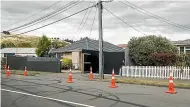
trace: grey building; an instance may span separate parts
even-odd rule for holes
[[[94,72],[98,73],[99,63],[99,41],[88,38],[84,38],[71,44],[67,46],[60,48],[51,50],[51,52],[49,53],[53,54],[58,57],[63,58],[67,58],[72,59],[72,62],[75,69],[78,69],[82,71],[83,72],[89,72],[90,66],[92,66]],[[103,41],[103,49],[104,59],[103,57],[104,63],[104,73],[108,73],[108,74],[112,72],[112,69],[114,69],[116,74],[120,73],[119,72],[119,70],[124,64],[123,62],[124,58],[124,54],[125,50],[108,42]]]

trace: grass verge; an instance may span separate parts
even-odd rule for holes
[[[116,77],[116,83],[132,84],[140,85],[153,86],[164,87],[168,87],[169,83],[169,80],[167,79],[158,79],[150,78],[152,79],[146,78],[137,78],[121,77]],[[174,80],[174,87],[177,88],[190,89],[190,80]],[[104,77],[106,78],[102,80],[98,79],[94,79],[98,81],[111,82],[111,79],[107,77]]]
[[[28,76],[34,76],[41,75],[47,73],[47,72],[33,71],[27,71]],[[23,75],[24,71],[20,70],[11,70],[11,74],[16,75]],[[6,74],[6,71],[2,70],[1,69],[2,74]],[[49,72],[48,71],[48,73],[49,73]]]

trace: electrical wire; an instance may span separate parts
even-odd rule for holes
[[[88,21],[89,14],[91,13],[92,7],[89,12],[83,25],[79,33],[78,32],[78,37],[82,31],[83,28],[86,23],[87,19]]]
[[[97,10],[97,7],[96,9],[93,21],[90,32],[89,36],[91,36],[91,34],[93,27],[94,23]]]
[[[127,1],[126,2],[130,3],[132,5],[133,5],[133,6],[132,6],[129,5],[121,1],[118,1],[121,3],[136,10],[147,15],[152,17],[156,19],[166,23],[174,26],[185,30],[190,30],[190,28],[187,27],[183,25],[178,24],[163,18],[159,16],[149,12],[135,5]],[[135,6],[136,7],[132,7],[134,6]]]
[[[42,12],[48,9],[57,4],[61,2],[61,1],[62,0],[58,1],[47,7],[39,11],[38,12],[31,15],[27,17],[25,17],[25,18],[18,21],[10,25],[8,25],[9,27],[16,24],[24,21]]]
[[[13,28],[9,30],[6,31],[11,31],[17,29],[31,24],[38,21],[43,19],[58,12],[62,10],[63,9],[64,9],[72,4],[72,2],[75,2],[74,1],[70,2],[62,7],[48,14],[37,19],[30,22],[17,27]]]
[[[44,20],[42,20],[38,22],[33,24],[20,29],[15,30],[13,31],[17,31],[30,27],[42,22],[55,16],[63,12],[64,12],[69,9],[79,4],[85,0],[82,1],[77,3],[68,8],[67,8],[64,10],[63,10],[60,12],[52,16],[51,16]]]
[[[55,17],[54,13],[55,14],[70,6],[71,6],[73,2],[73,4],[77,2],[72,1],[70,2],[69,3],[65,5],[60,8],[59,8],[56,10],[52,12],[41,17],[30,22],[15,28],[8,30],[11,31],[13,30],[14,32],[16,28],[17,29],[21,28],[20,30],[22,30],[22,26],[23,27],[27,28],[24,26],[27,26],[34,23],[39,21],[42,20],[41,22],[44,20],[42,19],[48,20],[45,18],[51,17],[49,16],[54,15]],[[53,17],[54,16],[52,16],[52,17]],[[29,27],[30,27],[31,26],[29,26]],[[17,30],[17,31],[18,31],[19,30]]]
[[[84,19],[86,15],[88,10],[87,9],[84,15],[78,28],[76,34],[77,34],[80,28],[80,26],[81,26]],[[73,41],[76,35],[75,36],[74,35],[72,39]],[[91,3],[91,0],[88,6],[89,7]]]
[[[103,7],[105,10],[114,16],[118,19],[122,21],[122,22],[126,24],[130,27],[142,34],[146,36],[146,34],[137,29],[131,25],[124,21],[113,13],[104,7]]]
[[[97,5],[93,5],[89,7],[88,7],[77,12],[66,17],[60,19],[56,21],[50,23],[42,26],[28,31],[14,35],[14,36],[18,35],[23,34],[34,31],[42,28],[53,24],[68,18],[75,15],[88,9],[96,6]]]
[[[130,2],[125,0],[125,1],[134,6],[144,11],[157,17],[170,22],[177,25],[181,26],[185,28],[190,29],[189,27],[176,23],[166,19],[157,15],[145,10],[146,9],[143,9],[140,7],[131,3]]]

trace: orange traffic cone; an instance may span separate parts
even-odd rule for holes
[[[112,75],[111,85],[108,87],[113,88],[117,88],[119,86],[116,86],[115,77],[114,70],[113,68]]]
[[[166,93],[175,94],[177,93],[174,88],[173,77],[172,76],[172,72],[171,70],[170,75],[169,82],[168,91],[166,91]]]
[[[90,74],[89,79],[92,80],[93,78],[92,67],[90,67]]]
[[[66,82],[71,83],[72,83],[72,73],[70,68],[69,78],[68,76],[68,81]]]
[[[9,77],[11,73],[9,69],[9,66],[8,66],[6,74],[7,77]]]
[[[27,76],[27,71],[25,66],[24,76]]]

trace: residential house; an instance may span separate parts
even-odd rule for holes
[[[1,50],[1,57],[12,56],[18,55],[19,56],[37,56],[35,52],[36,48],[4,48],[2,49]]]
[[[181,53],[186,54],[190,54],[190,39],[185,39],[187,40],[173,41],[171,42],[176,46],[177,46],[179,53],[179,54],[183,54]]]
[[[60,48],[51,50],[50,54],[53,54],[61,58],[67,58],[71,59],[75,69],[78,69],[82,71],[83,72],[89,72],[91,66],[93,70],[93,72],[98,72],[99,70],[99,41],[88,38],[84,38],[71,44],[67,46]],[[105,41],[103,43],[103,51],[104,58],[103,56],[104,64],[104,73],[111,73],[114,68],[115,73],[117,74],[119,73],[119,69],[122,67],[124,58],[124,49],[116,46],[112,44]]]

